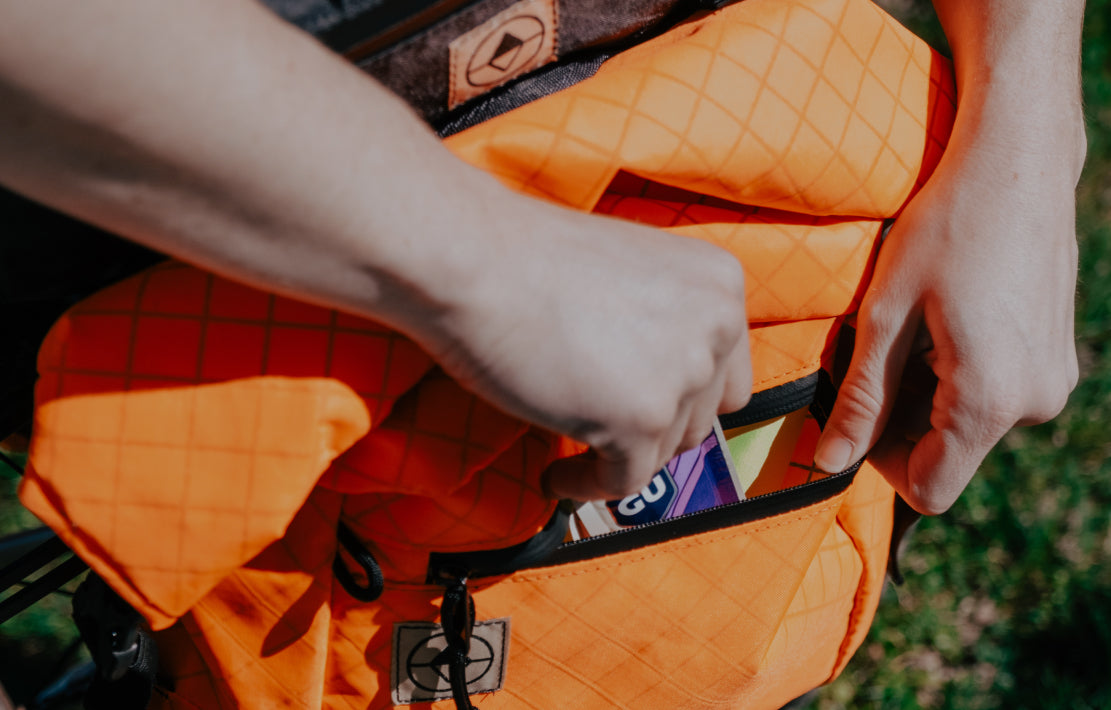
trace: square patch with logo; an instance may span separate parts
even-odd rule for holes
[[[393,634],[391,673],[392,701],[396,706],[452,698],[448,665],[440,660],[439,655],[448,647],[441,625],[425,622],[402,622],[394,625]],[[475,621],[466,667],[467,689],[469,694],[487,693],[503,689],[510,633],[509,618]]]
[[[521,0],[451,42],[449,46],[450,64],[449,108],[453,108],[512,79],[542,66],[556,59],[557,14],[555,0]]]

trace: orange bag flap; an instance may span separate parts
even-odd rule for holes
[[[157,629],[167,627],[228,574],[285,534],[286,528],[332,460],[368,431],[371,421],[364,402],[345,384],[326,378],[253,377],[219,384],[62,397],[38,404],[31,461],[20,492],[23,501]]]
[[[506,120],[491,120],[448,138],[445,143],[466,160],[491,172],[513,188],[584,210],[591,210],[620,171],[736,203],[815,215],[836,215],[883,219],[896,213],[938,161],[951,123],[953,86],[947,62],[871,3],[819,0],[803,3],[774,0],[745,0],[679,27],[611,58],[590,79],[514,110]]]

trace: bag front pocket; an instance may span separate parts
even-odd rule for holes
[[[564,706],[588,708],[777,707],[826,681],[838,665],[854,629],[860,589],[873,565],[862,558],[867,554],[840,523],[858,477],[872,479],[876,473],[856,467],[831,476],[812,470],[814,480],[718,507],[563,544],[541,560],[529,559],[522,545],[517,550],[432,555],[428,581],[469,585],[476,620],[508,619],[511,634],[502,690],[483,698],[483,707]],[[833,394],[829,377],[817,372],[785,387],[761,393],[745,411],[724,421],[730,429],[792,412],[809,402],[812,426],[823,423]],[[795,465],[812,455],[816,431],[804,431],[795,447]]]
[[[612,536],[605,545],[623,537],[631,549],[522,571],[486,588],[478,584],[474,595],[477,619],[511,617],[513,630],[506,689],[536,707],[572,706],[586,708],[777,707],[823,682],[830,676],[849,630],[864,565],[853,541],[837,521],[848,492],[843,490],[792,510],[657,542],[644,542],[670,528],[688,532],[693,520],[706,523],[726,518],[720,509]],[[805,496],[849,483],[854,474],[844,474],[838,479],[805,488]],[[736,505],[753,511],[766,503]],[[568,546],[567,550],[586,549],[588,544]]]

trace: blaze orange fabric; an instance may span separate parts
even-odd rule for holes
[[[389,706],[390,632],[395,621],[436,621],[442,590],[424,585],[429,553],[499,548],[527,540],[543,527],[556,505],[541,495],[538,480],[548,462],[582,448],[502,413],[452,382],[414,343],[378,324],[248,288],[186,265],[170,262],[113,286],[74,307],[51,331],[41,351],[35,433],[21,498],[156,628],[166,684],[153,705],[176,708],[380,708]],[[883,222],[896,215],[937,164],[951,126],[955,93],[948,63],[867,0],[744,0],[617,55],[592,78],[452,137],[446,145],[515,189],[577,208],[632,219],[721,245],[740,259],[746,269],[756,390],[792,382],[828,363],[840,322],[854,310],[867,283]],[[880,593],[891,526],[892,491],[867,463],[847,492],[789,513],[627,553],[477,582],[478,618],[512,617],[512,634],[505,690],[475,698],[483,707],[774,708],[838,673],[863,638]],[[343,519],[380,561],[388,584],[382,599],[369,605],[351,599],[331,575],[339,519]]]

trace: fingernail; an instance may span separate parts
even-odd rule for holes
[[[821,439],[814,460],[816,465],[825,471],[831,473],[838,473],[848,468],[852,461],[853,447],[852,442],[837,436]]]

